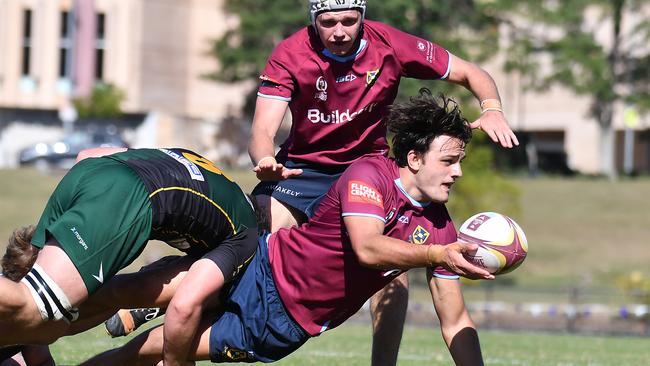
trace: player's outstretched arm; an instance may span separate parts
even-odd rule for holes
[[[346,229],[350,238],[352,248],[361,264],[370,268],[389,269],[405,269],[434,266],[442,266],[460,275],[472,278],[491,279],[495,277],[484,269],[474,265],[466,260],[463,256],[464,252],[475,250],[479,247],[475,244],[455,243],[447,245],[414,245],[404,241],[383,235],[384,223],[377,218],[364,216],[345,216],[344,221]]]
[[[487,133],[490,138],[495,142],[506,148],[511,148],[519,144],[518,139],[510,127],[503,113],[499,93],[496,84],[493,79],[486,71],[474,64],[452,55],[451,56],[451,71],[448,79],[449,81],[463,86],[474,94],[481,104],[481,116],[474,122],[470,124],[471,127],[480,129]]]
[[[281,125],[288,106],[288,102],[271,98],[257,97],[255,112],[248,149],[251,160],[254,166],[254,171],[259,179],[263,181],[277,181],[286,179],[292,176],[301,174],[303,172],[298,169],[288,169],[281,164],[277,163],[274,156],[275,154],[274,139]]]
[[[443,337],[454,360],[455,364],[460,366],[467,365],[478,366],[483,364],[483,360],[477,331],[474,324],[467,311],[463,298],[459,281],[454,279],[447,279],[437,278],[431,275],[431,271],[427,271],[427,277],[435,309],[439,319]]]

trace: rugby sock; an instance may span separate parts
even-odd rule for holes
[[[67,297],[60,288],[47,274],[39,265],[35,264],[30,271],[21,281],[27,286],[35,301],[43,320],[60,320],[62,319],[68,323],[74,321],[78,318],[78,309],[73,309]]]

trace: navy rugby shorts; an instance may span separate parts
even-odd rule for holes
[[[290,161],[287,161],[282,164],[288,168],[304,169],[301,175],[281,181],[264,181],[259,183],[253,190],[252,195],[266,195],[271,196],[277,200],[302,212],[309,218],[313,216],[319,204],[335,181],[340,177],[345,168],[319,169]]]
[[[278,294],[272,275],[269,261],[267,240],[268,234],[259,237],[259,246],[256,254],[244,273],[237,279],[232,284],[223,303],[223,312],[217,315],[210,330],[210,355],[212,362],[274,362],[288,355],[304,344],[310,337],[288,314]]]

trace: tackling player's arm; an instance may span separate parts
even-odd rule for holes
[[[451,70],[447,80],[454,83],[461,85],[473,93],[476,98],[481,102],[481,116],[474,122],[469,125],[473,128],[479,128],[487,133],[494,142],[499,143],[504,147],[510,148],[519,143],[514,133],[509,126],[501,109],[501,105],[500,98],[496,84],[492,77],[484,70],[475,64],[462,59],[454,55],[450,55]]]
[[[274,138],[282,123],[286,111],[288,107],[288,102],[283,100],[257,96],[256,105],[251,134],[252,134],[249,144],[248,149],[252,162],[255,165],[254,170],[258,178],[263,181],[276,181],[285,179],[303,172],[299,169],[287,169],[281,164],[277,163],[274,157]]]
[[[406,269],[440,265],[451,270],[457,274],[473,278],[493,279],[495,277],[485,270],[470,263],[463,257],[463,253],[477,249],[477,244],[454,243],[447,245],[416,245],[383,235],[384,223],[377,218],[362,216],[344,216],[344,223],[351,242],[352,248],[361,264],[367,267],[381,269]]]
[[[483,365],[483,360],[478,335],[475,326],[466,309],[459,282],[457,279],[447,279],[435,277],[431,274],[431,271],[427,271],[427,277],[431,293],[434,306],[440,322],[442,335],[447,345],[456,365]]]
[[[204,309],[213,307],[216,303],[219,291],[224,285],[224,276],[220,269],[212,260],[203,258],[197,261],[191,266],[187,274],[179,286],[167,309],[165,318],[163,335],[164,341],[163,348],[164,364],[168,366],[185,365],[191,350],[200,322],[202,313]],[[211,279],[206,282],[206,278]]]

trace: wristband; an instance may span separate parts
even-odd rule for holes
[[[488,111],[497,111],[503,113],[503,110],[501,108],[493,107],[489,107],[481,110],[481,114],[482,114]]]
[[[480,108],[483,110],[489,108],[502,108],[501,101],[498,99],[485,99],[480,102]]]
[[[261,162],[268,159],[273,159],[277,164],[277,162],[275,158],[276,157],[270,156],[266,156],[262,158],[257,162],[257,166],[259,166]]]

